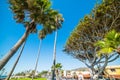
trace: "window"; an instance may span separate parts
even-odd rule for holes
[[[113,72],[117,71],[115,69],[111,69],[112,73]]]

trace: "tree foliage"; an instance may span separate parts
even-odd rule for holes
[[[95,44],[95,45],[100,47],[100,50],[98,52],[99,55],[105,54],[109,54],[113,52],[114,50],[114,52],[117,51],[119,53],[117,50],[119,45],[120,45],[120,33],[118,33],[114,30],[112,30],[106,34],[103,40],[97,41]]]
[[[39,75],[43,75],[48,73],[48,71],[43,71],[39,73]]]
[[[98,74],[101,73],[107,64],[109,62],[117,58],[119,56],[115,54],[109,54],[111,55],[104,54],[100,57],[97,56],[97,53],[100,47],[99,46],[95,46],[94,43],[96,43],[98,41],[103,39],[106,34],[107,33],[113,29],[117,31],[117,32],[120,31],[120,27],[119,29],[120,23],[120,1],[118,0],[102,0],[102,2],[95,7],[91,13],[92,14],[87,15],[82,19],[80,21],[76,27],[71,34],[66,43],[64,51],[68,54],[81,61],[86,64],[86,66],[90,68],[92,72],[93,76],[95,74],[95,70],[98,65],[99,70],[100,70]],[[101,65],[103,67],[100,67],[100,63]]]
[[[55,68],[57,70],[62,68],[62,64],[61,63],[57,63],[56,65],[51,67],[52,69]]]
[[[14,14],[14,19],[17,20],[15,21],[24,25],[26,29],[25,33],[23,35],[19,41],[18,39],[18,41],[3,58],[0,62],[0,69],[2,69],[6,64],[19,48],[22,45],[29,35],[31,33],[37,32],[37,25],[41,25],[42,26],[41,30],[43,30],[45,34],[46,35],[53,32],[54,31],[60,28],[61,28],[62,22],[63,22],[63,18],[61,14],[57,11],[51,8],[51,4],[50,0],[9,0],[11,10],[12,10]]]
[[[25,25],[26,26],[24,27],[29,26],[29,28],[31,23],[35,24],[33,26],[32,24],[33,30],[32,29],[33,32],[37,30],[36,29],[37,24],[44,26],[43,29],[46,34],[50,33],[55,30],[60,28],[63,21],[62,15],[55,10],[51,8],[51,4],[50,0],[9,0],[10,6],[10,7],[12,10],[14,14],[14,19],[15,17],[16,22],[21,23]]]

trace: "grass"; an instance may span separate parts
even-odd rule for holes
[[[31,78],[20,78],[18,79],[9,79],[12,80],[31,80]],[[33,79],[36,80],[48,80],[45,78],[36,78],[38,79]]]

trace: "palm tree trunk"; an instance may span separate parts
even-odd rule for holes
[[[19,40],[13,47],[5,56],[5,58],[4,56],[2,60],[0,60],[0,70],[6,65],[9,60],[15,53],[23,43],[27,38],[29,34],[29,29],[27,30],[26,31],[21,38],[20,40],[19,38]]]
[[[42,43],[42,40],[40,40],[38,52],[38,54],[35,67],[34,72],[32,76],[32,80],[33,80],[37,69],[39,59],[40,55],[40,51]]]
[[[56,47],[57,35],[57,29],[55,35],[54,45],[53,58],[53,65],[52,76],[52,80],[55,80],[55,70],[56,58]]]
[[[18,57],[12,69],[5,80],[9,80],[17,64],[20,58],[24,48],[26,41],[25,41],[22,46]]]

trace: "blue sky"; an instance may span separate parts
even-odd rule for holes
[[[63,67],[65,70],[77,68],[82,67],[86,66],[76,59],[75,59],[68,55],[63,52],[62,51],[64,47],[66,41],[72,31],[78,23],[80,19],[84,17],[87,14],[89,14],[95,5],[95,1],[97,0],[52,0],[52,8],[53,8],[59,11],[63,16],[65,20],[62,27],[58,32],[57,45],[57,62],[62,63]],[[22,24],[17,24],[13,18],[13,14],[11,10],[9,9],[9,5],[7,1],[8,0],[1,0],[0,3],[0,23],[1,21],[0,30],[0,58],[6,54],[12,47],[21,37],[23,34],[25,30]],[[25,48],[18,64],[14,72],[16,73],[22,71],[32,69],[34,69],[35,65],[36,58],[38,51],[39,40],[37,34],[30,34],[27,40],[27,42]],[[44,70],[48,70],[50,69],[52,65],[53,55],[53,47],[54,37],[54,33],[49,35],[43,40],[42,45],[40,57],[38,68],[37,70],[40,71]],[[7,64],[5,67],[7,72],[9,72],[12,67],[14,62],[15,62],[17,55],[18,57],[19,49],[17,52]],[[120,63],[118,62],[120,59],[110,65],[120,64]]]

